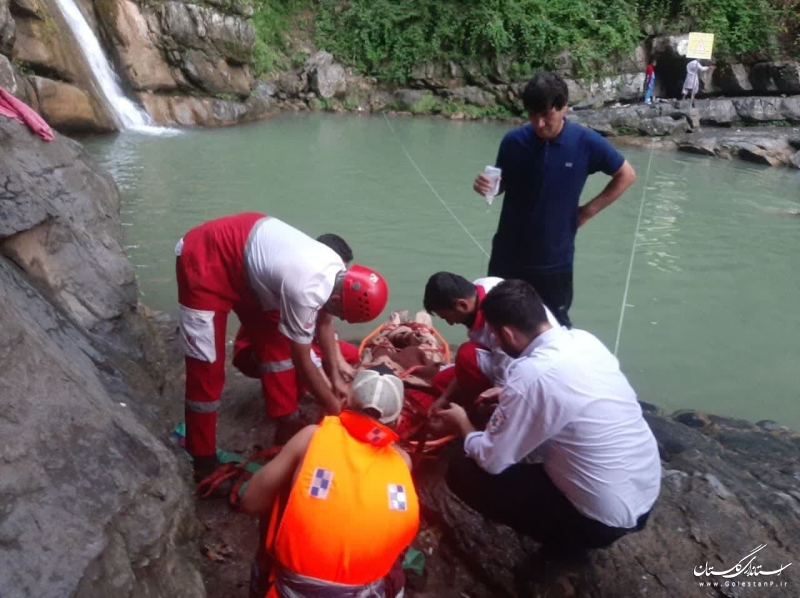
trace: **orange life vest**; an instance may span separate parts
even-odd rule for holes
[[[276,501],[265,545],[278,565],[292,572],[320,580],[349,585],[361,585],[376,581],[387,575],[398,556],[411,542],[417,533],[419,522],[419,504],[407,463],[391,444],[398,438],[392,430],[365,416],[344,410],[339,417],[327,416],[313,436],[282,513]]]

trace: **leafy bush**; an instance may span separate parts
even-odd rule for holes
[[[553,68],[557,54],[566,50],[571,54],[574,73],[579,76],[591,76],[613,72],[645,36],[644,31],[662,33],[684,33],[690,30],[715,32],[717,55],[738,55],[758,49],[775,49],[781,32],[796,36],[799,0],[348,0],[319,0],[316,22],[318,43],[364,73],[393,81],[408,81],[417,66],[435,60],[466,60],[487,73],[500,57],[511,61],[510,73],[521,78],[539,68]]]
[[[290,28],[292,15],[309,3],[301,0],[254,0],[253,6],[254,10],[252,22],[256,32],[256,41],[253,53],[252,67],[255,77],[286,67],[283,57],[284,43],[282,37],[282,33]]]
[[[591,73],[612,57],[621,57],[632,51],[642,36],[632,0],[438,0],[351,0],[346,4],[329,0],[321,0],[317,20],[317,37],[320,44],[365,72],[386,79],[401,81],[408,78],[416,65],[435,59],[472,59],[487,70],[491,63],[501,57],[510,57],[517,70],[528,72],[539,67],[550,66],[555,55],[564,50],[570,50],[578,72]]]

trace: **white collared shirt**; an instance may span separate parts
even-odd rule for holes
[[[513,360],[510,356],[503,351],[493,333],[479,311],[475,323],[468,333],[469,340],[486,348],[486,351],[477,351],[477,359],[478,365],[483,374],[491,381],[494,386],[504,386],[506,379],[507,371]],[[478,289],[479,307],[483,297],[505,279],[497,277],[484,277],[473,281],[473,285]],[[560,325],[550,310],[544,305],[547,321],[554,327],[560,327]]]
[[[644,418],[634,391],[619,368],[619,362],[597,338],[585,331],[553,327],[537,337],[510,366],[506,383],[497,408],[485,432],[473,432],[464,441],[465,450],[484,470],[495,474],[520,461],[539,447],[543,448],[545,470],[553,482],[583,515],[613,527],[633,528],[638,517],[651,509],[660,491],[661,465],[656,441]]]

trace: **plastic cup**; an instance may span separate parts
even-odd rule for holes
[[[488,206],[491,206],[494,198],[499,192],[502,174],[502,170],[496,167],[487,165],[484,170],[484,174],[492,182],[492,189],[484,195]]]

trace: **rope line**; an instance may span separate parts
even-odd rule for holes
[[[453,218],[461,227],[468,236],[487,258],[490,256],[481,244],[471,233],[442,198],[427,178],[413,159],[397,135],[391,123],[384,112],[384,118],[391,131],[407,158],[434,195]]]
[[[614,350],[615,358],[618,354],[618,351],[629,289],[637,244],[638,237],[643,210],[644,206],[651,167],[655,139],[651,141],[650,155],[648,162],[639,213],[635,230],[630,259],[621,308]]]

